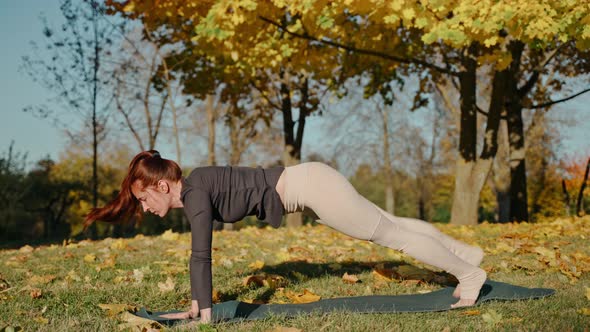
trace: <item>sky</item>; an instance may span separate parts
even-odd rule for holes
[[[48,156],[55,160],[59,157],[59,153],[65,149],[66,137],[50,121],[35,117],[31,114],[23,112],[24,107],[39,105],[47,102],[51,94],[32,80],[26,73],[19,69],[22,64],[22,56],[32,53],[31,40],[41,44],[43,40],[41,22],[39,18],[42,13],[52,25],[60,25],[59,1],[35,0],[0,0],[0,40],[2,44],[0,52],[0,155],[4,154],[13,140],[16,150],[28,153],[28,160],[32,162]],[[558,152],[558,156],[577,156],[588,157],[590,153],[590,106],[590,92],[571,101],[563,103],[551,110],[552,116],[575,119],[570,127],[559,128],[563,138],[563,144]],[[322,117],[312,117],[310,125],[314,128],[321,128]],[[588,78],[575,83],[579,90],[586,88],[590,85]],[[313,145],[314,136],[308,135],[306,145]],[[308,133],[314,129],[309,128]]]

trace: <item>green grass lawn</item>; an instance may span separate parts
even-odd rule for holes
[[[345,312],[292,318],[274,317],[266,320],[201,326],[200,330],[237,331],[289,331],[386,331],[450,331],[463,330],[586,331],[590,329],[590,217],[579,219],[560,219],[545,223],[465,226],[436,225],[444,232],[469,243],[481,246],[487,252],[482,264],[490,279],[528,287],[554,288],[558,293],[545,299],[507,302],[493,302],[471,308],[433,313],[372,314],[353,314]],[[190,235],[169,233],[156,237],[138,236],[132,239],[110,239],[36,247],[25,246],[17,250],[0,250],[0,330],[13,328],[28,331],[59,331],[118,330],[128,324],[122,314],[109,315],[99,304],[123,304],[156,310],[187,309],[190,305],[190,290],[188,274],[188,260],[190,253]],[[215,301],[236,300],[269,303],[292,303],[305,290],[322,298],[378,294],[408,294],[435,290],[453,282],[453,278],[430,266],[426,266],[400,253],[368,242],[352,240],[323,226],[306,227],[295,230],[248,227],[236,232],[219,232],[214,235],[213,264]],[[345,282],[342,277],[345,273],[357,277],[361,282],[353,283]],[[397,271],[392,276],[382,271]]]

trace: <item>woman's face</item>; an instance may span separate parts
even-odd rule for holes
[[[142,188],[141,184],[137,181],[131,186],[131,190],[134,196],[137,198],[141,205],[144,212],[150,212],[163,218],[168,212],[171,206],[172,197],[169,184],[163,180],[159,180],[157,185],[144,188]]]

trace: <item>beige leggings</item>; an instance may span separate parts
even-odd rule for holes
[[[479,249],[449,237],[427,222],[415,219],[396,217],[384,211],[359,194],[344,176],[325,164],[317,162],[309,162],[285,168],[284,206],[287,213],[302,211],[312,215],[319,222],[354,238],[371,241],[384,246],[401,251],[423,262],[444,270],[456,276],[460,281],[479,270],[476,266],[468,263],[475,250]]]

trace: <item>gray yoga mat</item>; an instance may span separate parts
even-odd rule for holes
[[[455,287],[446,287],[446,288],[423,294],[384,296],[365,296],[332,298],[304,304],[253,304],[237,301],[229,301],[213,305],[212,317],[214,322],[231,322],[243,320],[255,320],[268,318],[274,316],[294,317],[298,315],[327,313],[335,311],[340,311],[362,313],[390,313],[413,312],[430,312],[452,310],[450,305],[456,303],[457,299],[452,296]],[[556,290],[544,288],[528,288],[495,281],[487,279],[480,292],[476,306],[491,300],[518,300],[543,298],[554,294]],[[167,313],[180,312],[176,310],[165,312],[154,312],[141,308],[135,315],[153,320],[168,326],[183,322],[183,320],[171,320],[159,316]]]

